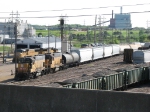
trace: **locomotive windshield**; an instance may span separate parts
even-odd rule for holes
[[[24,49],[18,49],[15,51],[21,53],[27,51]]]
[[[19,63],[30,63],[34,62],[32,58],[20,58],[19,61]]]

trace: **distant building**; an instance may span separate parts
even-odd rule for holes
[[[131,18],[130,14],[115,14],[115,28],[118,29],[128,29],[132,28],[131,22]]]
[[[17,41],[17,49],[26,48],[34,49],[35,48],[48,48],[48,45],[51,49],[52,47],[55,48],[55,45],[57,49],[61,50],[61,39],[57,37],[52,37],[54,36],[50,37],[49,38],[49,46],[48,43],[48,37],[36,37],[24,38],[23,40]]]
[[[36,36],[36,30],[32,28],[34,27],[32,27],[26,22],[20,21],[22,22],[18,22],[19,26],[18,24],[18,37],[25,37],[23,38],[28,37]],[[10,38],[14,38],[14,27],[15,23],[11,22],[5,22],[7,23],[0,22],[0,36],[1,34],[5,35],[9,35]]]
[[[132,28],[131,19],[131,15],[129,14],[123,14],[122,11],[122,6],[121,9],[120,14],[115,14],[115,18],[112,17],[110,20],[110,25],[109,26],[110,28],[121,29],[128,29]]]

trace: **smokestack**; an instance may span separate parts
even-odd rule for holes
[[[122,5],[120,8],[120,14],[122,14]]]
[[[113,18],[113,9],[112,11],[112,20]]]

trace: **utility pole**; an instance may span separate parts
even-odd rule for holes
[[[95,21],[94,34],[94,43],[96,43],[96,25],[97,27],[96,23],[97,19],[97,14],[95,17]]]
[[[102,32],[102,28],[101,28],[101,16],[99,16],[99,44],[101,39],[101,32]],[[104,43],[104,39],[103,39],[103,43]],[[104,38],[104,37],[103,38]]]
[[[89,44],[89,29],[87,25],[87,40]]]
[[[5,58],[4,60],[5,52],[5,36],[6,32],[5,34],[6,30],[6,25],[5,27],[6,23],[6,19],[5,18],[5,22],[3,35],[3,63],[5,63]]]
[[[62,18],[58,21],[60,21],[60,25],[61,35],[61,51],[63,54],[62,47],[62,43],[64,39],[63,35],[64,25],[64,19]]]
[[[17,73],[17,60],[16,55],[17,57],[16,53],[17,47],[17,36],[18,36],[17,32],[18,34],[17,30],[18,24],[19,23],[15,22],[14,30],[15,40],[15,77]]]
[[[49,24],[48,27],[48,53],[50,53],[49,50]]]
[[[71,45],[72,37],[72,33],[70,31],[71,27],[69,25],[69,32],[70,44],[70,53],[71,51]]]
[[[18,20],[18,16],[20,15],[18,12],[18,11],[15,13],[12,11],[11,15],[10,13],[12,21],[11,22],[12,26],[11,29],[13,29],[15,27],[13,23],[15,14],[16,16],[16,20]],[[12,38],[14,37],[14,33],[10,33],[12,34],[11,37],[11,51],[12,49]],[[12,32],[14,32],[13,30]]]
[[[12,39],[13,35],[11,31],[10,29],[10,31],[11,43],[11,52],[12,50]],[[12,20],[11,23],[13,27],[13,16],[14,15],[13,10],[11,14],[10,14],[12,17],[11,16]],[[10,26],[11,26],[11,25],[10,24]],[[11,28],[12,30],[12,27]]]

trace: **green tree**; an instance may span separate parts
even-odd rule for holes
[[[44,35],[42,33],[38,33],[38,37],[42,37]]]

